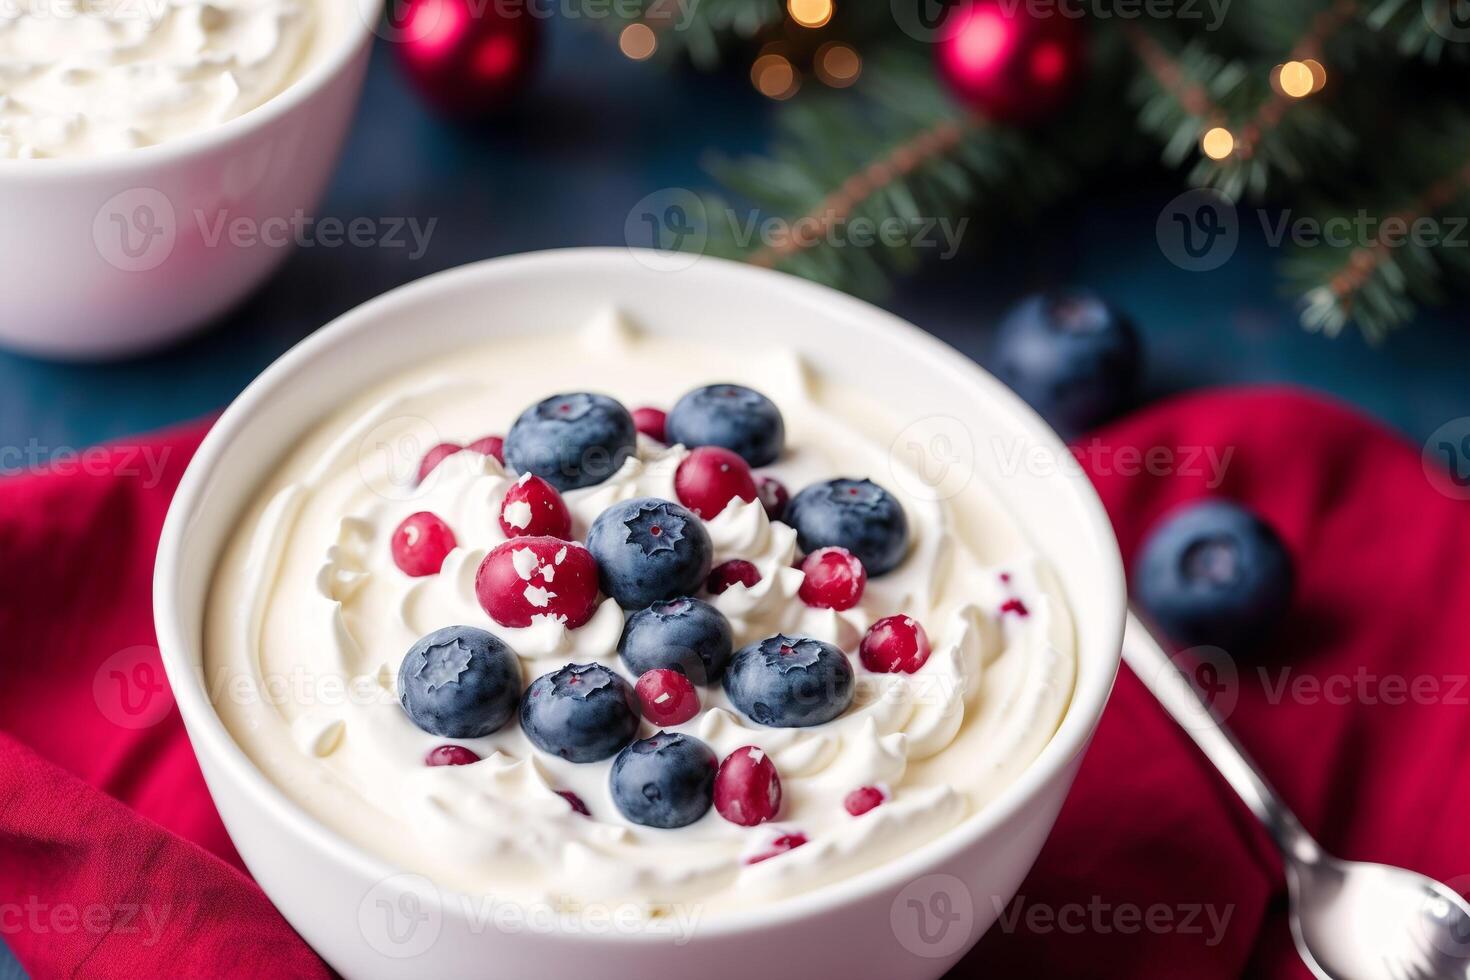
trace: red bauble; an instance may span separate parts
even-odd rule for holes
[[[395,8],[402,13],[389,27],[401,65],[426,101],[445,113],[464,118],[482,116],[504,107],[522,90],[536,63],[540,45],[541,25],[529,6],[505,6],[476,0],[405,0]]]
[[[949,14],[936,47],[937,70],[958,98],[972,109],[993,120],[1009,123],[1032,123],[1058,110],[1067,100],[1081,74],[1084,62],[1084,36],[1080,22],[1060,5],[1041,15],[1027,11],[1027,5],[993,0],[978,0],[957,5]]]

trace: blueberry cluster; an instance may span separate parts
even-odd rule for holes
[[[476,626],[450,626],[423,637],[406,653],[397,687],[405,715],[424,732],[453,740],[491,736],[516,716],[527,739],[541,752],[578,765],[613,759],[608,784],[613,805],[632,823],[666,829],[689,825],[713,809],[746,826],[775,817],[780,804],[779,779],[769,758],[748,745],[721,762],[703,741],[675,729],[640,738],[640,729],[682,726],[698,715],[701,697],[696,688],[720,685],[737,710],[763,726],[805,727],[823,724],[844,714],[854,699],[854,671],[846,652],[811,637],[778,635],[734,651],[733,631],[724,614],[695,594],[758,585],[761,571],[750,565],[719,588],[710,584],[713,547],[704,523],[733,502],[759,500],[770,516],[793,525],[804,552],[831,552],[832,581],[801,593],[804,601],[841,610],[860,600],[867,575],[883,575],[904,560],[909,531],[903,509],[889,492],[867,480],[839,479],[808,486],[792,499],[778,482],[749,471],[777,460],[784,449],[784,424],[778,408],[762,394],[738,385],[717,383],[682,396],[667,416],[646,407],[635,414],[605,395],[574,391],[546,398],[522,412],[503,441],[504,464],[522,479],[501,504],[500,524],[509,539],[487,555],[476,578],[476,598],[501,627],[521,628],[546,615],[574,629],[591,619],[601,594],[628,610],[618,646],[622,672],[597,663],[571,663],[522,685],[519,657],[504,641]],[[634,451],[639,433],[691,448],[674,486],[679,502],[649,497],[614,502],[593,521],[583,546],[572,539],[571,513],[559,494],[596,485],[614,474]],[[449,744],[428,751],[426,765],[473,765],[481,756],[467,746]],[[443,555],[422,562],[415,553],[406,574],[437,574]],[[915,669],[923,662],[910,651],[878,659]],[[587,805],[567,790],[573,809],[587,814]],[[446,525],[441,552],[457,546]]]

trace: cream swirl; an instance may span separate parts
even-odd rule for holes
[[[1025,768],[1055,730],[1070,698],[1073,670],[1070,617],[1018,531],[978,486],[943,503],[904,494],[883,436],[850,424],[833,408],[831,384],[813,385],[790,357],[682,352],[682,374],[631,329],[603,330],[583,344],[597,352],[549,366],[534,345],[507,341],[390,381],[330,419],[283,463],[244,521],[214,580],[207,632],[207,662],[223,720],[258,765],[306,808],[348,838],[449,887],[529,901],[695,903],[702,909],[744,906],[796,894],[875,866],[961,822]],[[756,565],[761,579],[712,597],[742,646],[780,632],[824,638],[852,654],[858,695],[843,716],[809,729],[767,729],[741,716],[718,686],[700,689],[703,712],[677,729],[705,740],[720,757],[749,744],[768,752],[783,778],[784,800],[778,823],[742,829],[712,813],[677,832],[635,826],[618,814],[607,785],[610,762],[577,765],[537,752],[514,722],[486,738],[465,741],[483,760],[471,766],[426,768],[424,754],[442,741],[415,728],[399,708],[394,691],[398,663],[417,637],[448,624],[472,624],[495,632],[519,654],[524,682],[570,662],[598,662],[618,671],[623,612],[607,599],[580,629],[546,616],[516,630],[492,623],[476,602],[473,577],[483,556],[506,538],[496,518],[513,480],[494,459],[467,451],[445,459],[421,486],[391,477],[445,435],[467,442],[501,425],[546,391],[608,388],[629,403],[667,403],[704,378],[686,370],[702,360],[721,364],[721,375],[765,390],[781,405],[790,436],[787,451],[769,471],[793,488],[836,476],[871,476],[899,495],[912,527],[910,552],[898,570],[871,580],[860,604],[842,612],[810,608],[801,600],[795,531],[753,502],[734,501],[706,523],[718,562],[739,558]],[[676,499],[674,476],[687,451],[641,439],[637,452],[607,482],[565,494],[578,538],[610,503],[642,496]],[[925,624],[934,653],[914,674],[869,673],[856,656],[858,640],[872,622],[899,612]],[[400,520],[421,509],[438,514],[459,540],[438,575],[411,579],[393,567],[386,541]],[[879,787],[886,800],[858,818],[844,810],[846,796],[860,787]],[[418,431],[410,461],[362,448],[396,445],[408,431]],[[799,833],[808,843],[771,860],[761,860],[778,836]],[[248,697],[273,690],[276,677],[302,675],[284,697]],[[565,791],[585,800],[591,820],[570,810]]]
[[[297,78],[320,23],[310,0],[0,0],[0,158],[86,156],[149,145],[213,126],[240,115],[280,93]]]

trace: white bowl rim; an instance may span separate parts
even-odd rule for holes
[[[302,363],[345,341],[362,324],[408,309],[437,292],[478,278],[486,283],[519,274],[524,267],[565,265],[568,273],[587,263],[628,262],[639,250],[615,247],[553,249],[498,257],[445,270],[394,288],[344,313],[285,352],[237,396],[211,428],[188,465],[170,505],[160,539],[154,581],[154,611],[160,651],[180,711],[187,721],[191,746],[200,739],[229,779],[276,815],[303,842],[364,881],[376,883],[411,874],[341,837],[289,798],[243,751],[216,713],[201,677],[180,655],[203,641],[188,642],[180,629],[174,601],[188,526],[201,502],[208,475],[260,403]],[[727,911],[699,924],[699,935],[737,934],[815,914],[862,899],[943,867],[944,862],[1016,815],[1039,796],[1046,784],[1084,751],[1100,719],[1119,667],[1126,608],[1126,587],[1121,558],[1106,510],[1088,478],[1075,468],[1061,468],[1055,477],[1069,483],[1103,550],[1102,563],[1111,567],[1114,581],[1098,584],[1111,597],[1109,620],[1090,625],[1114,652],[1098,670],[1079,673],[1072,700],[1058,729],[1040,753],[1009,786],[960,823],[912,851],[847,878],[757,908]],[[698,261],[721,269],[719,275],[746,279],[752,289],[783,289],[820,295],[821,302],[903,333],[912,344],[941,359],[955,373],[1006,401],[1039,441],[1054,453],[1066,452],[1063,442],[1027,404],[965,355],[899,317],[834,289],[779,272],[706,256]],[[610,938],[540,925],[526,930],[591,942]],[[665,938],[650,930],[613,934],[619,943],[662,942]],[[460,894],[435,883],[441,897]],[[644,261],[658,263],[661,252]]]
[[[28,180],[66,179],[104,175],[127,175],[144,182],[155,169],[195,155],[202,155],[268,126],[316,95],[347,68],[363,45],[374,36],[385,0],[311,0],[345,3],[347,23],[333,48],[319,54],[300,76],[271,98],[244,113],[213,126],[150,145],[90,156],[46,158],[20,158],[0,157],[0,180],[24,178]]]

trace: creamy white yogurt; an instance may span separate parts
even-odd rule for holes
[[[154,144],[211,127],[247,112],[282,92],[300,75],[322,23],[314,0],[0,0],[0,159],[90,156]]]
[[[365,394],[320,425],[269,475],[215,574],[206,625],[206,681],[227,728],[266,775],[328,827],[401,868],[467,893],[567,910],[594,905],[633,906],[659,916],[672,904],[702,914],[766,903],[845,878],[920,846],[973,814],[1024,770],[1054,733],[1070,701],[1075,669],[1072,618],[1024,535],[977,480],[946,501],[923,499],[902,489],[921,485],[889,447],[910,419],[876,408],[864,394],[830,383],[787,351],[706,348],[643,337],[613,316],[570,338],[502,341],[412,370]],[[493,624],[474,598],[473,575],[484,554],[502,540],[498,506],[512,480],[493,459],[466,452],[447,458],[419,488],[410,477],[428,445],[504,432],[522,408],[558,390],[601,390],[630,406],[669,406],[689,388],[718,381],[742,382],[772,397],[785,415],[788,448],[768,472],[793,490],[836,476],[870,477],[899,496],[911,524],[911,552],[898,570],[870,581],[861,604],[844,612],[809,608],[799,600],[793,529],[768,519],[759,504],[734,502],[707,524],[718,562],[739,557],[757,564],[763,579],[710,600],[730,618],[738,647],[779,632],[804,633],[838,644],[852,656],[859,694],[850,710],[828,725],[805,729],[764,729],[734,710],[718,686],[699,690],[704,711],[678,729],[704,739],[721,758],[741,745],[757,745],[774,759],[785,797],[776,823],[740,828],[712,811],[688,828],[661,830],[631,824],[616,810],[607,783],[611,762],[575,765],[535,750],[514,721],[487,738],[462,741],[484,760],[468,766],[427,768],[425,753],[446,741],[413,727],[395,700],[400,660],[418,637],[443,625],[470,624],[495,632],[519,653],[524,682],[571,662],[597,662],[628,675],[616,653],[624,613],[609,599],[576,631],[546,618],[523,630]],[[638,454],[607,482],[566,494],[578,538],[613,500],[649,495],[674,499],[673,473],[686,450],[641,440]],[[857,642],[870,622],[900,612],[924,624],[935,652],[914,675],[868,673],[856,656]],[[436,577],[408,578],[391,561],[388,538],[404,516],[428,509],[447,521],[460,542]],[[889,799],[859,818],[844,810],[845,796],[864,785],[881,787]],[[809,843],[753,865],[778,836],[795,832]],[[558,791],[576,792],[591,810],[591,819],[574,813]]]

